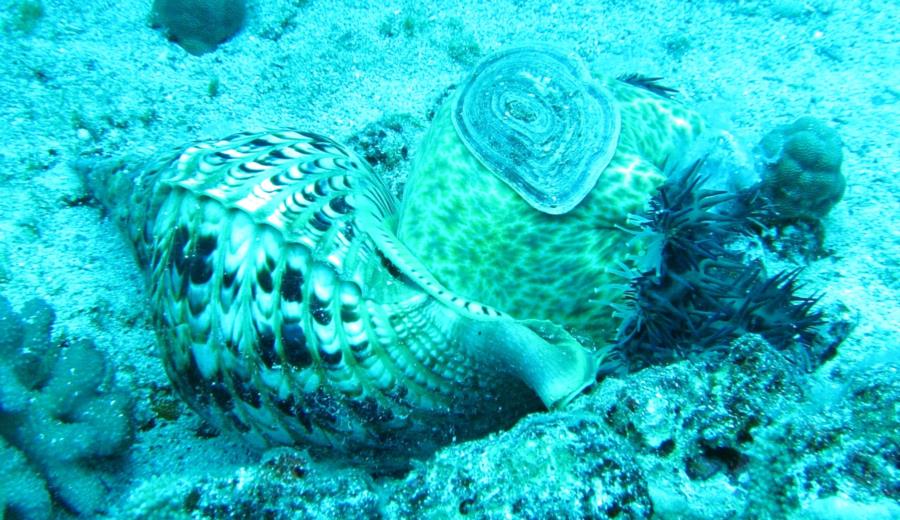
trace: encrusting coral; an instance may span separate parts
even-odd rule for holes
[[[27,520],[48,518],[52,509],[51,499],[46,487],[44,479],[31,468],[25,455],[19,450],[9,444],[0,436],[0,517],[4,518],[8,515],[13,518],[21,518]]]
[[[0,462],[0,517],[35,519],[46,518],[51,514],[53,501],[70,511],[83,515],[92,515],[105,510],[108,487],[104,478],[113,463],[129,449],[133,438],[131,399],[128,393],[113,384],[111,370],[104,356],[88,341],[79,340],[59,345],[49,339],[55,314],[43,300],[33,300],[25,304],[21,315],[15,314],[8,300],[0,296]]]
[[[836,131],[814,117],[804,116],[788,125],[779,126],[764,136],[758,147],[764,162],[761,185],[761,193],[771,204],[776,220],[792,220],[796,219],[817,220],[826,216],[834,205],[841,200],[847,182],[841,172],[842,152],[842,142]]]

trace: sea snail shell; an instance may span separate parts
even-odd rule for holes
[[[163,362],[176,390],[198,413],[215,426],[238,433],[255,445],[309,443],[346,452],[387,451],[394,454],[423,455],[450,441],[478,436],[508,425],[529,411],[563,405],[594,381],[597,359],[568,334],[552,324],[520,321],[443,288],[393,234],[396,200],[362,159],[333,140],[309,132],[279,131],[234,135],[224,139],[193,144],[132,171],[94,171],[86,181],[133,241],[139,263],[145,268]]]
[[[418,156],[402,207],[359,156],[323,135],[297,131],[246,133],[189,145],[133,171],[94,171],[87,183],[132,239],[140,265],[144,267],[164,364],[176,390],[207,421],[259,445],[299,443],[359,454],[374,450],[421,456],[448,442],[479,436],[508,425],[529,411],[563,406],[594,381],[603,354],[587,350],[557,323],[589,334],[599,344],[610,318],[605,302],[620,297],[607,268],[638,254],[617,225],[645,202],[663,177],[659,169],[673,149],[690,140],[703,127],[699,116],[673,101],[613,78],[591,77],[579,60],[552,49],[528,46],[489,56],[435,118]]]
[[[581,62],[551,48],[530,46],[510,49],[492,55],[483,61],[463,84],[452,111],[453,124],[466,146],[487,168],[519,194],[534,208],[549,214],[566,213],[576,206],[593,188],[615,152],[621,125],[619,110],[611,95],[593,79]]]

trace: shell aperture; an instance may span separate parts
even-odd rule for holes
[[[453,123],[463,142],[485,167],[509,186],[534,208],[549,214],[565,214],[578,205],[593,188],[615,152],[621,125],[619,110],[612,97],[601,85],[594,81],[580,60],[547,47],[521,47],[495,53],[482,62],[462,86],[452,111]]]

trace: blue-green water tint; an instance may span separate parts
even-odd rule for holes
[[[718,518],[740,514],[777,518],[893,518],[899,516],[897,466],[897,238],[892,224],[897,221],[897,23],[894,3],[773,0],[627,3],[617,2],[369,3],[284,0],[249,4],[244,28],[206,54],[191,55],[150,24],[149,2],[86,3],[69,0],[10,0],[0,14],[4,120],[0,166],[0,293],[9,303],[0,307],[0,509],[8,518],[85,517],[142,518],[202,517],[561,518],[619,517]],[[765,135],[808,115],[840,136],[846,190],[829,212],[802,219],[763,219],[727,245],[772,276],[798,268],[796,295],[819,297],[818,349],[805,359],[757,334],[709,344],[703,351],[604,378],[562,410],[529,414],[508,430],[449,447],[388,473],[303,447],[254,452],[209,428],[176,397],[161,365],[143,279],[122,236],[79,180],[82,171],[133,166],[177,144],[265,128],[299,128],[362,144],[360,151],[399,195],[432,114],[482,57],[503,48],[535,42],[570,49],[603,75],[643,74],[677,90],[676,98],[701,111],[729,156],[722,163],[758,176],[778,151],[755,152]],[[716,270],[705,272],[730,289],[741,285]],[[739,178],[716,188],[753,185]],[[690,303],[690,285],[676,295]],[[684,323],[665,324],[671,335]]]

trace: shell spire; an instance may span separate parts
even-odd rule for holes
[[[595,380],[596,358],[565,333],[519,320],[448,291],[393,234],[397,201],[361,158],[336,142],[317,134],[294,131],[236,134],[222,140],[192,144],[133,171],[111,164],[87,174],[87,184],[128,234],[146,276],[166,370],[179,394],[211,424],[237,432],[258,445],[308,443],[349,451],[363,448],[422,455],[455,438],[469,438],[509,425],[527,411],[562,405]]]

